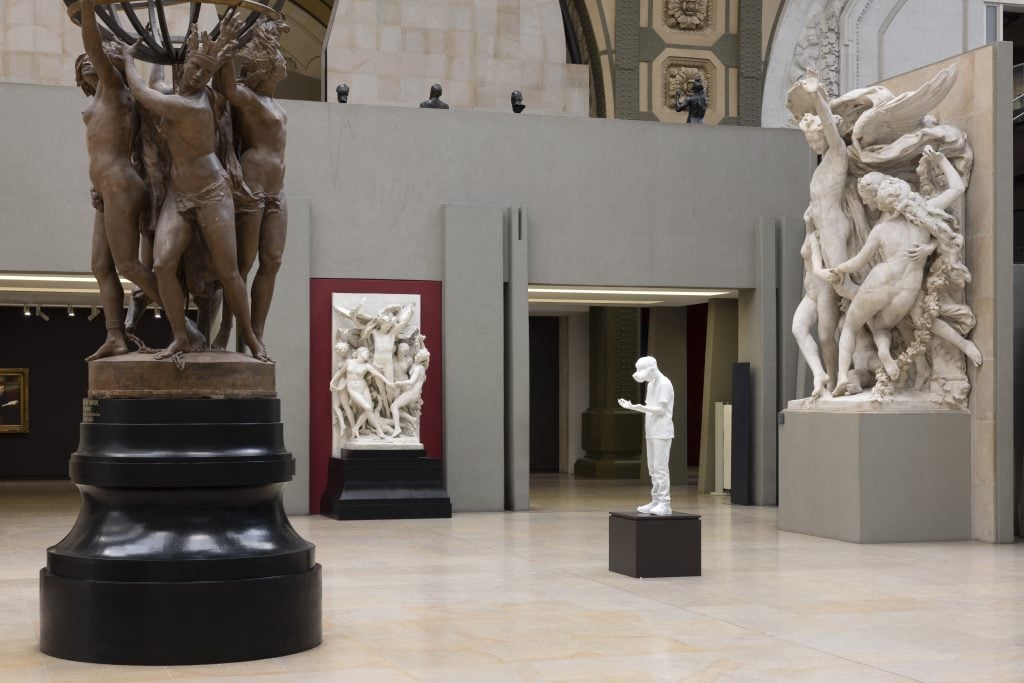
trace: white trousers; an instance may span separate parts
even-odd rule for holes
[[[652,482],[652,502],[670,504],[670,489],[669,456],[672,438],[648,438],[646,442],[648,467]]]

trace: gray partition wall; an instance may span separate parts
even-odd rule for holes
[[[309,246],[296,234],[286,250],[285,260],[305,262],[280,274],[274,312],[287,322],[279,332],[309,345],[301,319],[276,307],[297,306],[309,292],[309,277],[442,281],[444,289],[443,324],[446,468],[455,510],[523,508],[528,494],[524,416],[505,412],[522,403],[529,344],[524,342],[526,283],[725,288],[749,290],[767,287],[774,302],[776,283],[759,276],[758,222],[803,215],[812,160],[800,132],[743,127],[681,126],[643,122],[284,101],[289,117],[287,192],[308,198]],[[0,270],[87,272],[91,225],[86,158],[80,118],[84,97],[77,89],[0,83],[0,144],[7,162],[0,167],[0,228],[4,237]],[[488,407],[499,412],[481,439],[466,431],[475,423],[460,410],[475,393],[487,393]],[[289,381],[315,387],[330,378],[301,377],[300,361],[289,359]],[[529,240],[505,240],[512,214],[528,232]],[[764,345],[748,360],[774,372]],[[491,376],[502,384],[495,398],[480,387]],[[766,433],[763,474],[775,466]],[[479,347],[484,339],[509,350],[507,356]],[[775,392],[763,410],[766,416],[775,413]],[[462,333],[480,334],[478,344]],[[478,308],[463,308],[464,296]],[[298,458],[309,456],[293,445]],[[303,393],[297,384],[288,395]]]

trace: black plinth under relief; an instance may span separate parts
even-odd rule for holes
[[[278,399],[87,399],[78,449],[71,457],[70,476],[82,494],[82,508],[69,535],[47,551],[47,565],[40,573],[40,651],[59,658],[98,663],[164,665],[227,662],[281,656],[313,648],[321,642],[321,570],[314,557],[314,546],[295,533],[284,511],[281,493],[294,474],[294,460],[284,446]]]
[[[331,457],[328,470],[328,484],[321,498],[321,514],[339,520],[447,518],[452,516],[451,502],[445,487],[442,461],[426,457],[423,450],[342,450],[339,457]]]
[[[700,515],[675,512],[666,516],[656,516],[633,512],[611,512],[609,519],[609,570],[637,578],[701,576],[701,556]]]

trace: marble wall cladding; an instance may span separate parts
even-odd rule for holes
[[[80,30],[69,21],[63,4],[57,0],[6,0],[0,4],[0,81],[57,85],[74,85],[74,60],[82,51]]]
[[[587,66],[566,64],[566,49],[558,0],[340,0],[336,7],[333,25],[327,44],[327,80],[329,93],[342,81],[351,85],[350,103],[415,107],[428,97],[431,84],[442,83],[445,101],[454,108],[493,111],[510,111],[510,93],[517,89],[523,91],[528,112],[580,116],[589,115],[589,70]]]
[[[0,5],[0,82],[75,86],[74,60],[84,51],[79,27],[72,23],[62,0],[1,0]],[[167,8],[167,20],[172,33],[183,34],[187,27],[188,5],[181,5]],[[199,23],[202,28],[212,27],[216,21],[214,5],[203,6]]]

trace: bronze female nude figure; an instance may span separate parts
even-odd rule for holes
[[[241,54],[243,58],[239,84],[231,59],[225,62],[219,73],[219,87],[234,111],[234,131],[240,158],[242,180],[234,189],[237,228],[238,270],[245,280],[259,255],[259,266],[251,286],[251,321],[253,331],[261,343],[272,298],[276,276],[281,266],[287,231],[287,204],[283,186],[285,173],[286,113],[273,96],[278,85],[287,75],[285,59],[279,48],[280,32],[288,28],[282,22],[263,18],[253,27],[253,37]],[[215,346],[223,349],[226,345],[231,325],[229,311],[225,309]]]
[[[139,259],[139,221],[148,197],[147,187],[132,164],[132,150],[139,123],[136,105],[123,77],[124,61],[116,43],[102,41],[94,10],[95,0],[82,0],[80,19],[85,53],[76,60],[76,80],[84,92],[95,97],[82,115],[85,123],[93,206],[96,210],[92,242],[92,270],[99,286],[107,331],[106,340],[86,361],[127,353],[123,322],[124,291],[118,276],[118,272],[140,287],[153,301],[160,302],[156,278],[152,270],[143,266]]]

